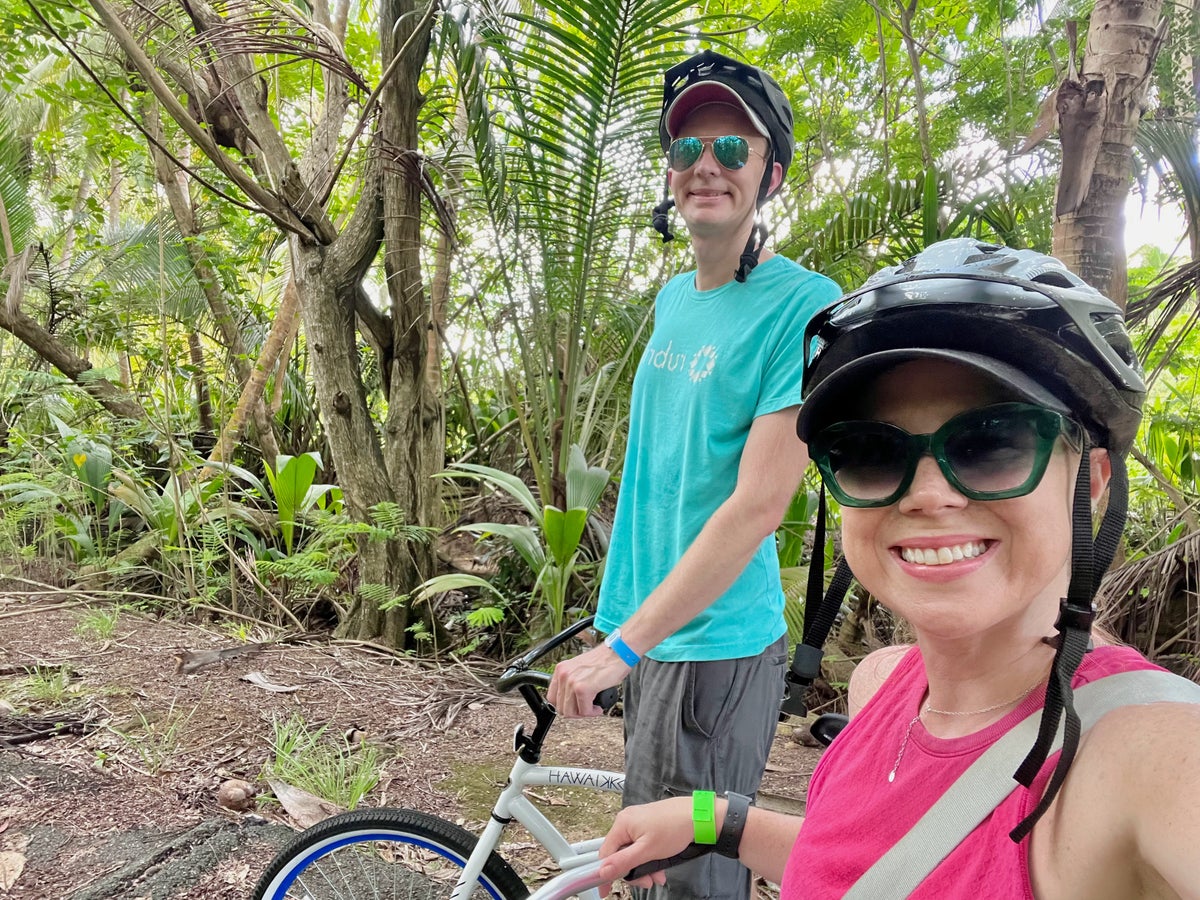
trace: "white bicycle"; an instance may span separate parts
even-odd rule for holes
[[[465,900],[479,887],[496,900],[519,900],[530,896],[529,887],[496,851],[505,827],[513,821],[521,823],[564,872],[538,889],[532,900],[556,900],[574,895],[598,900],[598,852],[602,837],[571,843],[523,793],[526,787],[581,787],[619,793],[624,789],[624,774],[605,770],[540,765],[542,746],[557,714],[541,693],[549,684],[550,675],[531,669],[533,663],[591,625],[590,616],[543,643],[510,665],[496,682],[500,691],[518,690],[537,719],[531,735],[520,725],[514,736],[515,761],[507,784],[499,796],[484,830],[479,836],[434,815],[407,809],[364,809],[334,816],[297,835],[274,859],[255,887],[254,900],[350,900],[411,898]],[[649,863],[629,875],[634,877],[690,859],[712,849],[694,845],[675,858]],[[606,708],[616,701],[616,688],[599,695],[596,703]]]

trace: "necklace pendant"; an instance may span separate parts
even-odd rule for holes
[[[893,783],[895,779],[896,775],[896,769],[893,769],[888,776],[888,782]]]

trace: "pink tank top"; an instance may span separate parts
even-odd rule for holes
[[[914,725],[893,783],[887,782],[906,732],[928,687],[920,650],[915,648],[906,654],[886,681],[822,756],[809,785],[806,819],[788,860],[780,900],[834,900],[843,896],[858,878],[906,833],[963,771],[1006,731],[1043,706],[1044,688],[1030,695],[1012,713],[982,731],[961,738],[939,739],[929,734],[920,721]],[[1007,834],[1035,805],[1058,758],[1051,756],[1029,792],[1013,781],[1015,790],[909,896],[923,900],[962,898],[969,900],[1034,900],[1027,864],[1028,840],[1016,845]],[[1072,683],[1078,686],[1116,672],[1157,668],[1130,647],[1102,646],[1087,653]]]

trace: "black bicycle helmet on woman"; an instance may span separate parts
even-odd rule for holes
[[[1084,458],[1090,445],[1107,448],[1112,466],[1109,505],[1094,540],[1090,504],[1090,466],[1080,465],[1074,494],[1071,582],[1056,625],[1060,634],[1037,742],[1014,777],[1028,788],[1046,759],[1060,719],[1065,716],[1063,751],[1039,806],[1011,834],[1016,842],[1026,836],[1057,794],[1077,749],[1080,725],[1072,704],[1071,679],[1088,646],[1096,589],[1113,556],[1126,519],[1128,488],[1124,460],[1137,434],[1146,384],[1118,307],[1051,256],[968,239],[940,241],[900,264],[880,270],[863,285],[816,315],[806,329],[803,398],[796,431],[806,442],[837,417],[856,389],[872,376],[912,358],[948,359],[982,372],[1033,403],[1053,409],[1079,424],[1085,433]],[[806,618],[805,637],[788,680],[795,685],[810,684],[819,672],[821,647],[852,577],[843,561],[819,609]],[[810,579],[811,596],[820,596],[823,572]]]
[[[769,140],[765,167],[756,202],[756,211],[775,194],[769,190],[773,163],[779,162],[785,174],[793,157],[793,113],[789,100],[775,79],[760,69],[709,50],[705,50],[667,70],[664,76],[664,90],[659,122],[660,145],[665,154],[683,122],[691,111],[706,103],[721,102],[740,107],[760,134]],[[744,281],[757,262],[767,235],[766,227],[756,222],[736,275],[737,281]],[[667,186],[662,203],[654,209],[653,225],[666,242],[672,239],[668,214],[674,204]]]

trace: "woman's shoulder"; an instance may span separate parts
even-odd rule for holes
[[[1172,701],[1133,703],[1116,708],[1101,716],[1089,733],[1087,746],[1081,748],[1081,759],[1093,758],[1110,763],[1121,760],[1120,769],[1145,788],[1174,774],[1195,786],[1200,794],[1200,702]],[[1193,765],[1180,765],[1187,758],[1194,760]]]
[[[852,672],[849,683],[847,700],[849,713],[852,716],[862,709],[909,653],[915,649],[911,643],[887,646],[873,651],[861,660]]]
[[[1075,860],[1074,873],[1057,871],[1059,878],[1077,877],[1081,863],[1103,873],[1111,861],[1119,861],[1123,872],[1136,873],[1142,884],[1157,884],[1170,889],[1161,896],[1200,896],[1200,871],[1194,866],[1195,848],[1200,842],[1200,819],[1194,812],[1200,805],[1200,703],[1153,702],[1120,707],[1105,714],[1085,736],[1069,777],[1064,796],[1056,799],[1051,832],[1071,843],[1094,852]],[[1041,866],[1058,869],[1049,859],[1043,846]],[[1117,871],[1112,878],[1124,877]]]

